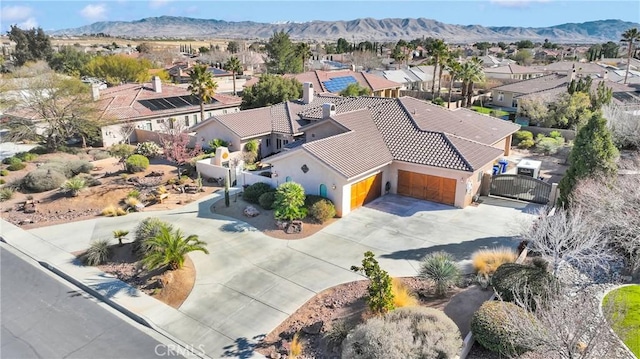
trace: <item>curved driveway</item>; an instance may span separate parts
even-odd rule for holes
[[[115,218],[102,218],[36,229],[29,231],[68,253],[85,249],[92,239],[111,238],[114,229],[133,230],[142,218],[153,216],[172,223],[189,234],[196,234],[208,243],[209,255],[197,252],[190,255],[197,270],[195,285],[189,297],[177,311],[162,305],[145,311],[144,315],[165,331],[189,345],[203,345],[209,357],[233,357],[248,358],[254,356],[253,344],[270,331],[317,293],[331,286],[363,278],[349,270],[351,265],[359,264],[365,251],[371,250],[376,254],[382,267],[395,277],[415,275],[421,259],[426,253],[437,250],[446,250],[464,263],[476,248],[515,244],[510,237],[534,218],[533,212],[538,206],[486,198],[481,206],[459,209],[394,195],[387,195],[355,211],[310,237],[300,240],[282,240],[269,237],[240,221],[211,213],[210,208],[221,197],[215,194],[203,200],[172,211],[137,213]]]

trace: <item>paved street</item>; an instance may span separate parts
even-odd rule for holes
[[[55,279],[41,269],[36,267],[37,263],[30,263],[0,246],[1,280],[1,350],[2,358],[48,358],[155,358],[175,355],[166,355],[168,347],[155,340],[123,319],[110,312],[85,294],[77,291]]]

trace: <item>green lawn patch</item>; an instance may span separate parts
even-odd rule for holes
[[[619,288],[610,292],[604,297],[604,304],[607,308],[613,299],[614,303],[614,312],[611,316],[610,320],[614,323],[612,326],[614,330],[632,352],[638,357],[640,357],[640,285],[632,285]],[[624,318],[618,313],[617,308],[623,308]]]
[[[484,114],[500,117],[509,115],[509,113],[508,112],[496,109],[489,108],[477,106],[471,106],[471,110]]]

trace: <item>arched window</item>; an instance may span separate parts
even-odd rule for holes
[[[319,187],[319,195],[326,198],[327,196],[327,188],[325,184],[321,184]]]
[[[290,176],[287,176],[285,179],[286,182],[291,182],[292,180]]]

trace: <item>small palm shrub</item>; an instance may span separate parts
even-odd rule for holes
[[[295,333],[292,340],[290,346],[288,357],[293,359],[297,358],[302,354],[304,346],[300,338],[299,333]]]
[[[87,184],[85,180],[79,177],[74,177],[64,182],[61,188],[64,192],[68,193],[73,197],[77,197],[81,191],[87,188]]]
[[[110,256],[111,252],[110,244],[108,239],[100,239],[92,242],[83,257],[84,264],[91,266],[95,266],[103,264],[107,262]]]
[[[5,187],[0,189],[0,202],[6,201],[11,199],[13,197],[14,193],[14,189],[9,187]]]
[[[423,278],[433,283],[435,287],[435,294],[439,296],[443,296],[447,293],[448,288],[457,284],[461,275],[461,269],[450,254],[443,251],[429,253],[423,258],[419,275]]]
[[[503,263],[513,263],[517,258],[517,253],[512,249],[504,247],[498,247],[500,248],[486,249],[481,249],[473,253],[472,258],[472,264],[475,271],[478,274],[486,276],[491,276]]]
[[[123,246],[122,239],[125,237],[129,234],[129,231],[125,230],[114,230],[113,233],[114,238],[118,240],[119,246]]]
[[[206,243],[200,240],[197,235],[190,235],[185,238],[181,230],[170,231],[166,226],[161,226],[159,232],[156,236],[145,240],[145,245],[153,249],[146,253],[142,260],[143,264],[151,270],[161,268],[166,266],[173,270],[182,268],[185,259],[185,255],[193,251],[200,251],[209,254],[206,248]]]
[[[522,308],[512,303],[497,301],[487,301],[473,314],[471,321],[471,330],[477,342],[487,349],[510,357],[521,354],[531,349],[522,343],[518,331],[509,324],[509,317],[516,316],[522,320],[535,325],[535,318]]]
[[[551,296],[557,292],[558,285],[553,275],[543,266],[531,266],[514,263],[505,263],[496,270],[492,278],[492,284],[494,289],[501,297],[505,301],[512,302],[516,300],[525,301],[528,307],[535,308],[536,303],[540,302],[544,303]]]
[[[300,184],[293,182],[286,182],[281,184],[280,184],[276,190],[274,206],[275,211],[274,215],[276,219],[285,220],[293,220],[305,218],[307,211],[304,206],[305,194],[304,189]]]
[[[109,205],[102,210],[102,215],[106,217],[113,217],[126,215],[128,213],[122,208],[117,206],[111,205]]]
[[[335,217],[336,213],[335,206],[330,200],[326,199],[322,199],[311,206],[308,211],[308,214],[318,222],[323,223],[330,219]]]
[[[147,157],[137,154],[135,154],[128,157],[125,162],[126,170],[131,173],[142,172],[147,169],[149,165],[149,161]]]
[[[257,141],[255,140],[251,140],[245,144],[245,151],[255,153],[258,151],[258,147],[259,145]]]
[[[3,169],[1,170],[0,171],[0,176],[5,176],[9,175],[9,171],[7,169]]]
[[[170,224],[154,217],[149,217],[141,221],[135,229],[133,246],[133,250],[138,256],[142,257],[152,249],[145,241],[150,238],[156,237],[160,233],[160,229],[163,227],[167,228],[170,232],[173,231],[173,226]]]
[[[135,154],[138,154],[144,156],[148,158],[152,158],[158,156],[160,152],[160,148],[156,143],[149,141],[146,142],[138,143],[135,150]]]
[[[218,138],[217,138],[209,141],[208,144],[212,152],[216,153],[215,152],[218,147],[227,147],[229,146],[229,142],[223,140]]]
[[[54,170],[40,168],[30,172],[23,178],[22,185],[27,191],[38,193],[48,191],[59,188],[66,180],[66,177],[62,174]]]
[[[247,187],[244,191],[242,196],[245,201],[255,204],[259,204],[259,197],[263,194],[267,192],[273,191],[273,189],[270,185],[266,183],[259,182],[251,185]]]
[[[274,201],[275,203],[275,191],[264,192],[259,198],[258,201],[261,207],[266,210],[269,210],[273,209]]]
[[[437,309],[417,306],[417,307],[400,308],[388,313],[382,317],[374,317],[359,325],[351,332],[347,336],[343,343],[342,359],[397,358],[409,359],[428,358],[452,359],[457,356],[462,345],[461,333],[455,323],[445,314]]]
[[[392,289],[394,304],[394,308],[411,307],[419,305],[419,302],[417,298],[408,286],[403,283],[399,278],[392,278]]]

